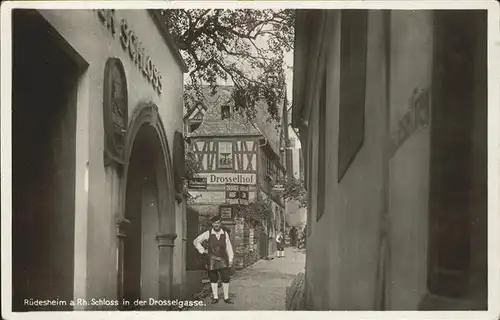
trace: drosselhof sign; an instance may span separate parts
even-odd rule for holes
[[[256,184],[256,174],[231,173],[198,173],[198,177],[202,178],[206,178],[208,184],[244,184],[251,185]]]

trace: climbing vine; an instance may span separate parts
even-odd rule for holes
[[[292,200],[298,201],[301,208],[307,207],[308,201],[308,194],[305,188],[305,183],[303,178],[297,178],[292,176],[287,178],[284,184],[284,189],[283,195],[286,201],[294,201]]]
[[[235,216],[238,218],[243,218],[245,222],[247,222],[251,227],[256,227],[262,223],[262,221],[267,221],[271,215],[272,209],[270,203],[262,198],[259,194],[255,200],[251,202],[247,205],[241,205],[237,207],[236,214]]]
[[[193,197],[189,192],[188,189],[188,182],[200,171],[202,167],[198,160],[197,160],[195,155],[191,150],[187,149],[185,152],[185,159],[186,177],[184,181],[183,195],[186,200],[191,203],[195,200],[198,196]]]

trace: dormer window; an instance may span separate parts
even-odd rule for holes
[[[221,118],[222,120],[227,119],[229,119],[231,115],[230,110],[230,106],[226,105],[221,107]]]

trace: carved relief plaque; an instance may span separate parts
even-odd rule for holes
[[[106,64],[104,79],[104,94],[103,105],[104,121],[105,143],[104,153],[105,165],[109,165],[113,163],[123,164],[124,159],[125,136],[128,124],[128,99],[127,84],[124,70],[121,61],[116,58],[109,58]]]

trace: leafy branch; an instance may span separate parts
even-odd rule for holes
[[[308,194],[305,188],[305,181],[301,178],[297,178],[292,176],[287,178],[284,184],[284,191],[283,195],[286,201],[290,201],[294,200],[299,202],[300,207],[307,207],[308,201]]]
[[[195,177],[196,173],[200,171],[202,167],[200,163],[196,158],[196,155],[190,150],[186,150],[185,153],[185,163],[186,177],[184,181],[183,195],[185,199],[186,199],[190,202],[192,202],[196,199],[200,197],[198,196],[193,197],[188,191],[188,181]]]
[[[278,10],[262,10],[240,9],[234,10],[212,9],[194,10],[160,10],[161,15],[178,46],[189,69],[188,80],[186,84],[186,91],[195,94],[197,98],[188,100],[185,95],[185,101],[188,108],[190,101],[201,101],[203,97],[200,86],[208,84],[214,90],[220,80],[232,82],[235,86],[236,110],[251,120],[254,120],[256,102],[263,101],[267,104],[269,117],[279,122],[278,108],[285,95],[285,70],[287,66],[284,58],[286,52],[293,50],[295,11],[290,9]]]
[[[261,224],[262,221],[266,221],[270,217],[272,213],[272,209],[270,203],[262,198],[259,194],[255,200],[251,202],[247,205],[241,205],[237,207],[236,213],[236,217],[243,218],[247,223],[253,227],[256,227]]]

